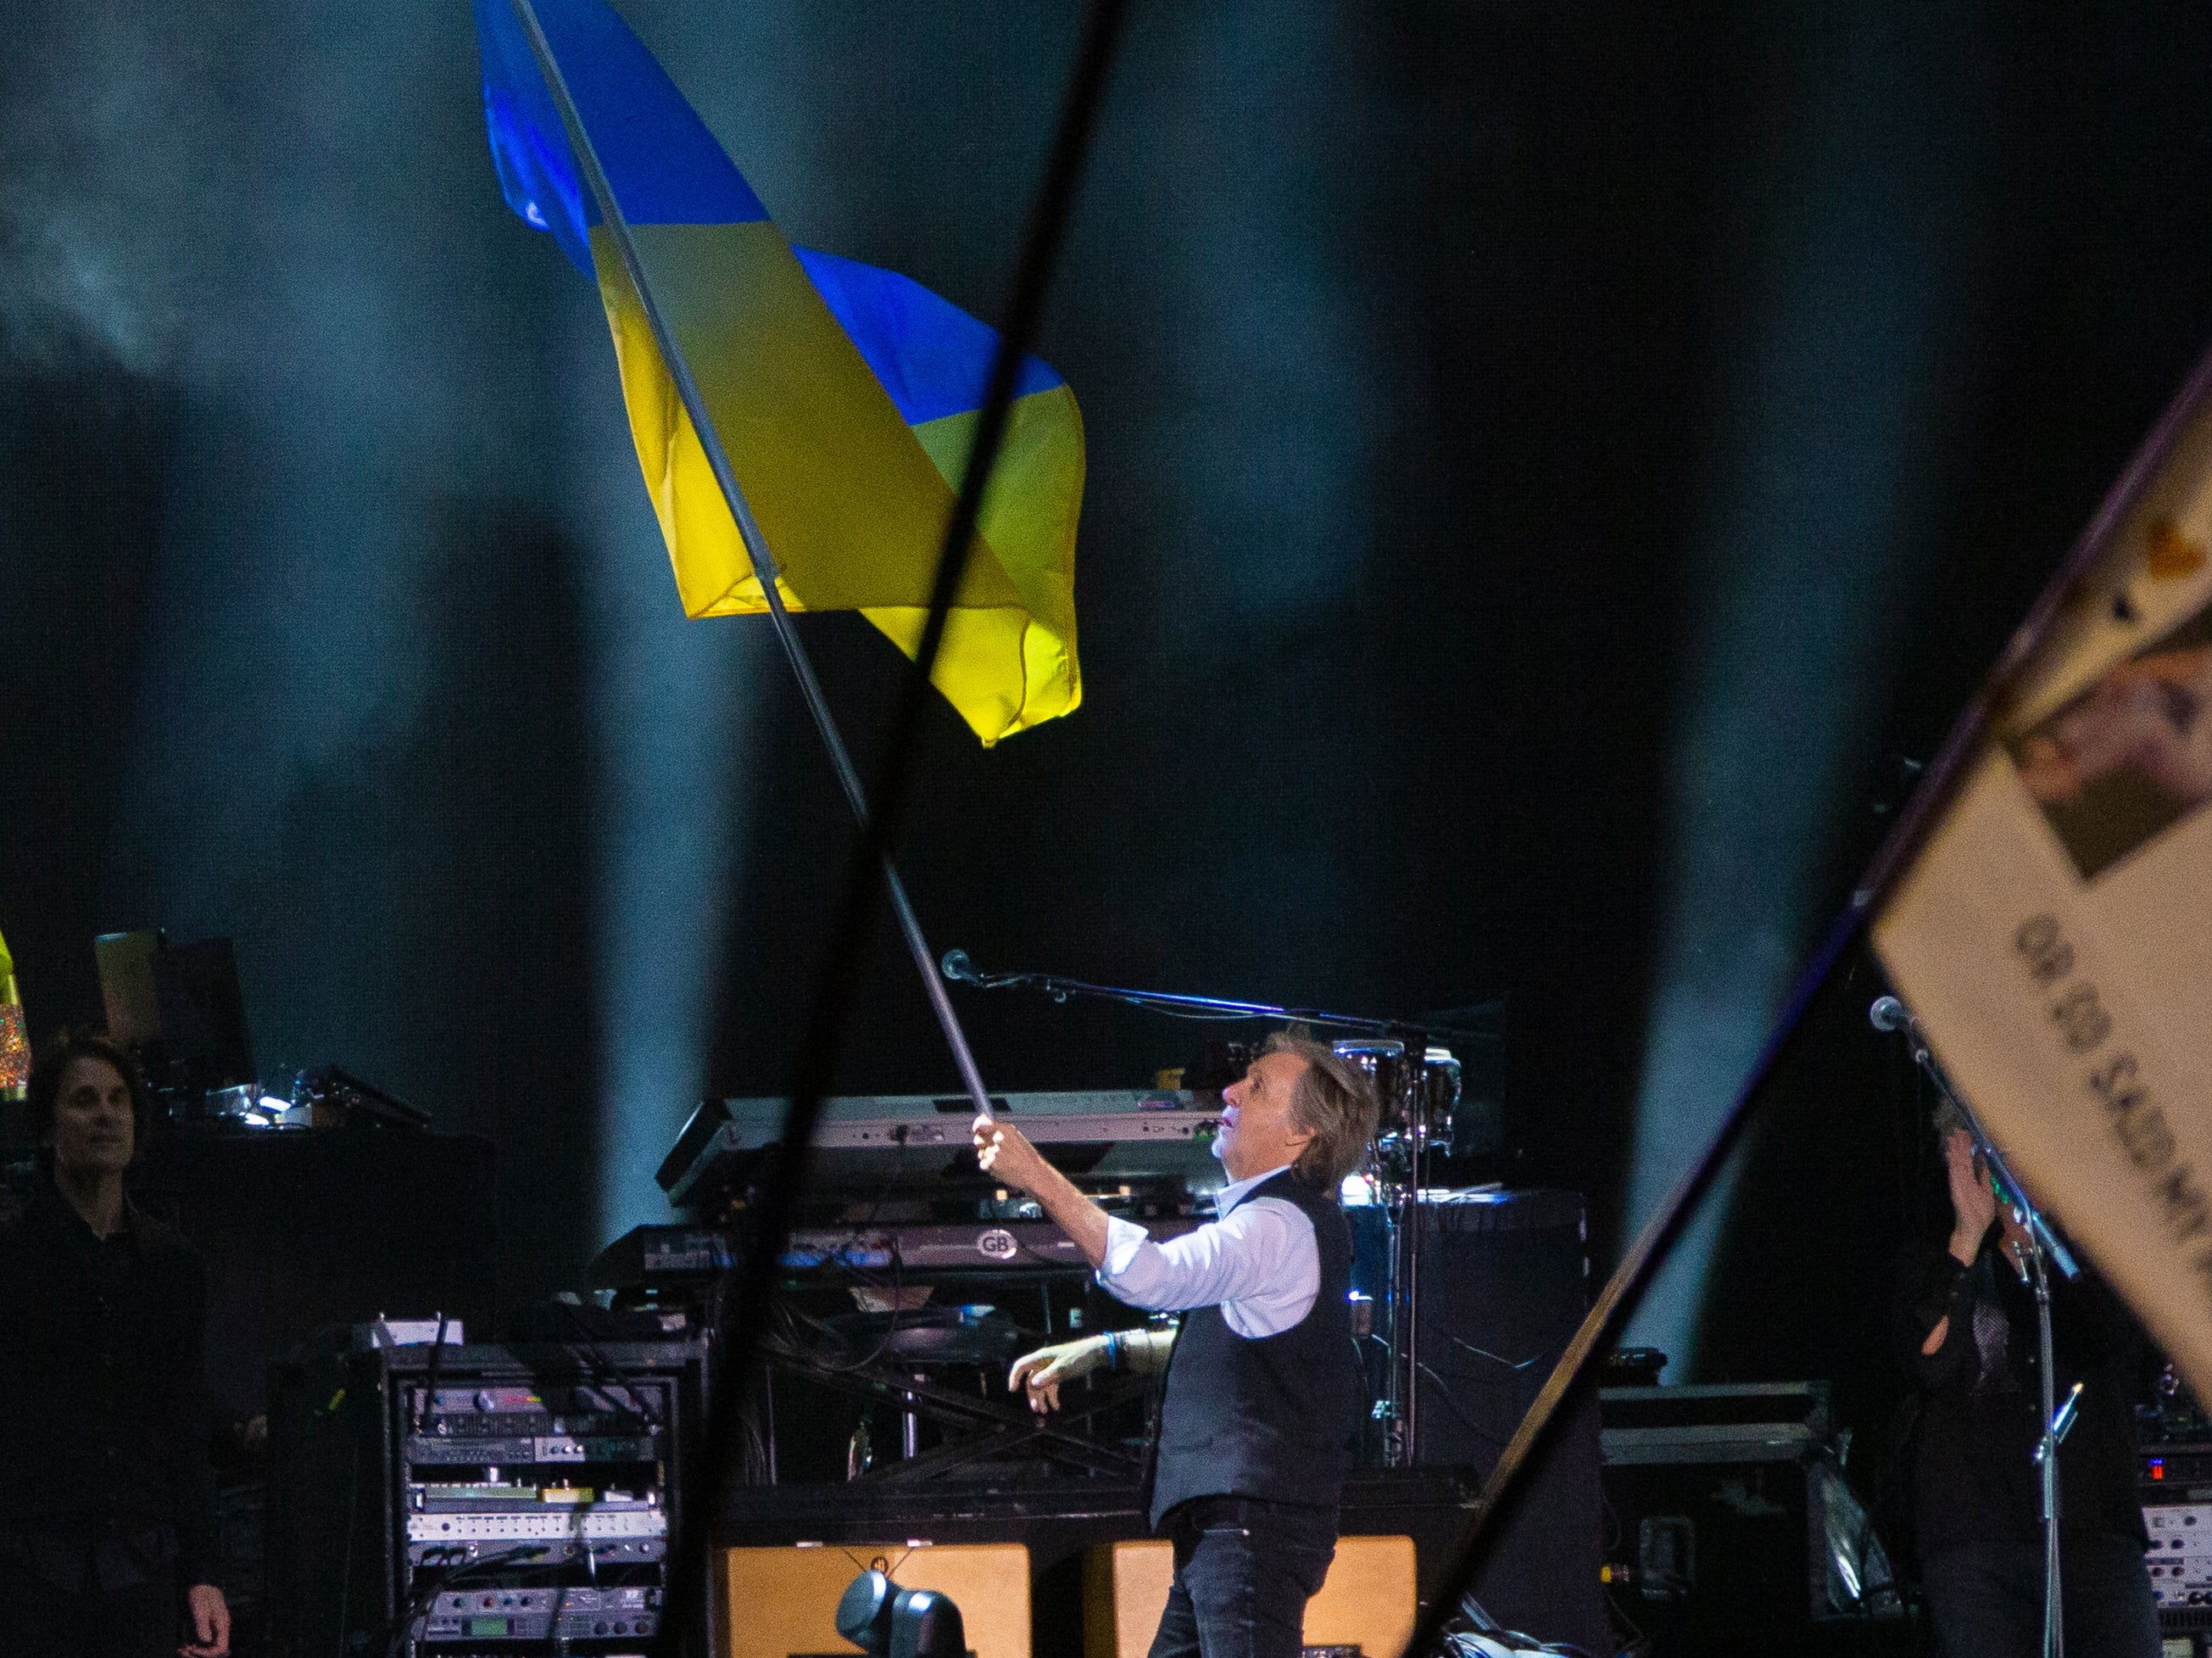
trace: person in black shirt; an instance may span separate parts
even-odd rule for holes
[[[1928,1606],[1945,1658],[2033,1658],[2042,1651],[2044,1568],[2039,1472],[2032,1455],[2040,1434],[2039,1340],[2025,1229],[1999,1205],[1969,1131],[1948,1107],[1939,1121],[1954,1222],[1948,1247],[1923,1260],[1909,1303],[1912,1361],[1924,1402],[1914,1445],[1915,1521]],[[2065,1648],[2101,1658],[2155,1658],[2161,1652],[2155,1604],[2143,1557],[2146,1542],[2129,1404],[2128,1376],[2142,1355],[2142,1334],[2127,1311],[2085,1265],[2080,1278],[2067,1281],[2051,1267],[2056,1399],[2063,1402],[2075,1381],[2084,1384],[2077,1419],[2060,1449],[2060,1575]]]
[[[98,1038],[65,1037],[38,1061],[29,1085],[29,1119],[40,1146],[41,1179],[0,1238],[0,1532],[1,1645],[42,1658],[223,1658],[229,1649],[230,1612],[208,1568],[213,1490],[204,1350],[204,1284],[198,1259],[184,1239],[125,1198],[122,1179],[144,1125],[145,1102],[133,1069],[118,1049]],[[179,1585],[191,1634],[180,1645]]]

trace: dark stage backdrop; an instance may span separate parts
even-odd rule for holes
[[[1891,224],[1880,192],[1823,243],[1839,326],[1925,236],[1942,243],[1941,379],[1899,443],[1939,503],[1878,553],[1910,578],[1872,592],[1874,642],[1836,668],[1865,694],[1795,865],[1832,908],[1884,826],[1901,755],[1923,757],[2212,331],[2212,106],[2200,84],[2212,23],[2197,7],[1849,6],[1802,32],[1754,5],[1271,3],[1138,7],[1041,347],[1083,399],[1091,461],[1078,573],[1085,706],[986,753],[934,710],[902,863],[938,949],[1109,981],[1404,1014],[1508,997],[1509,1113],[1526,1179],[1588,1192],[1599,1270],[1617,1253],[1666,904],[1682,869],[1713,850],[1674,844],[1694,680],[1717,649],[1706,503],[1736,443],[1727,339],[1759,303],[1800,174],[1765,170],[1836,64],[1930,63],[1893,101],[1964,143],[1942,224]],[[823,764],[753,621],[681,625],[613,400],[611,363],[587,286],[501,206],[484,154],[465,8],[400,5],[340,24],[245,0],[210,21],[34,6],[0,155],[0,275],[9,278],[0,408],[0,911],[39,1031],[98,1015],[90,936],[119,926],[235,935],[264,1058],[340,1062],[498,1143],[506,1295],[572,1282],[600,1231],[605,1165],[672,1132],[684,1098],[628,1137],[602,1111],[636,1014],[611,1015],[610,978],[684,954],[649,936],[620,952],[637,893],[695,927],[694,1079],[726,1094],[782,1088],[850,832]],[[637,4],[625,6],[798,238],[904,270],[993,318],[1079,20],[1074,6]],[[1705,1297],[1706,1374],[1861,1374],[1869,1417],[1888,1385],[1856,1332],[1870,1276],[1808,1273],[1835,1248],[1886,1261],[1913,1162],[1912,1099],[1863,1025],[1838,1014],[1747,1160]],[[960,1003],[994,1087],[1132,1085],[1188,1057],[1196,1030],[1099,1007],[966,995]],[[840,1074],[849,1090],[939,1089],[953,1080],[917,987],[884,938]],[[855,617],[801,621],[866,770],[892,694],[896,655]],[[715,829],[676,865],[621,826],[677,819],[708,799]],[[1899,164],[1893,135],[1844,125],[1814,169]],[[146,113],[70,94],[142,78]],[[1808,550],[1808,589],[1856,551]],[[1803,384],[1808,411],[1850,387]]]

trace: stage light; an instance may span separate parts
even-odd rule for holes
[[[841,1598],[835,1621],[839,1633],[872,1658],[969,1658],[960,1610],[946,1595],[928,1589],[901,1589],[883,1570],[872,1568],[854,1579]]]
[[[1958,367],[1955,325],[1963,272],[1956,235],[1970,148],[1945,89],[1956,76],[1940,6],[1877,52],[1807,13],[1771,9],[1775,57],[1808,77],[1771,147],[1729,189],[1755,231],[1745,298],[1712,344],[1717,378],[1706,493],[1692,532],[1700,546],[1690,587],[1701,623],[1685,643],[1679,727],[1669,765],[1668,882],[1646,1032],[1626,1220],[1633,1230],[1656,1211],[1719,1122],[1782,1012],[1791,978],[1832,913],[1835,856],[1866,811],[1861,780],[1886,711],[1902,627],[1921,594],[1945,521],[1936,430]],[[1672,1353],[1676,1380],[1698,1381],[1697,1341],[1710,1262],[1729,1210],[1739,1161],[1725,1168],[1644,1292],[1622,1338]]]
[[[566,387],[576,419],[569,477],[586,546],[590,710],[599,761],[593,775],[595,976],[599,1059],[595,1230],[601,1242],[667,1215],[653,1173],[684,1118],[708,1087],[722,951],[736,909],[727,894],[744,861],[740,828],[749,771],[757,759],[747,708],[776,665],[759,634],[730,621],[689,621],[670,591],[667,556],[631,450],[618,386],[598,359],[605,350],[605,320],[587,317],[570,350],[578,368]]]

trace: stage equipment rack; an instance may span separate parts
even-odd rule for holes
[[[300,1352],[271,1368],[272,1472],[269,1515],[270,1651],[277,1658],[378,1655],[382,1658],[475,1658],[637,1653],[653,1642],[666,1594],[669,1542],[683,1509],[680,1469],[702,1404],[708,1362],[702,1343],[586,1343],[491,1346],[420,1345]]]
[[[2138,1478],[2148,1545],[2146,1557],[2166,1651],[2203,1658],[2212,1647],[2212,1423],[2170,1363],[2159,1380],[2153,1399],[2137,1405]]]

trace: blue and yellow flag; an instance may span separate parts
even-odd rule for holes
[[[647,288],[696,385],[739,485],[781,571],[780,592],[791,609],[858,609],[911,656],[918,648],[940,546],[970,445],[998,337],[996,332],[901,275],[788,245],[738,171],[653,56],[603,0],[534,0],[534,10],[635,245]],[[693,618],[765,610],[762,587],[615,243],[599,213],[522,24],[507,0],[474,0],[491,149],[507,201],[598,282],[609,319],[635,447],[673,564],[681,600]],[[1071,389],[1033,356],[1024,359],[1004,445],[983,504],[977,539],[932,678],[985,744],[1076,708],[1080,699],[1073,593],[1073,550],[1085,466],[1079,414]]]

